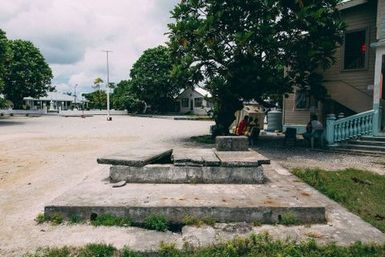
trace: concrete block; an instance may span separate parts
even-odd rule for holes
[[[248,151],[249,145],[248,138],[245,136],[220,136],[216,137],[216,150],[219,151]]]
[[[96,160],[100,164],[119,165],[132,166],[141,167],[149,164],[166,161],[171,162],[171,156],[173,149],[138,149],[140,150],[135,149],[124,153],[119,153],[99,158]]]
[[[126,181],[129,183],[155,183],[159,184],[164,183],[177,184],[181,183],[190,184],[259,184],[264,183],[264,175],[262,166],[254,167],[235,167],[201,166],[185,166],[163,165],[147,165],[143,167],[117,166],[112,166],[110,169],[110,178],[112,182]]]

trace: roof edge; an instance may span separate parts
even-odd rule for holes
[[[343,2],[337,5],[337,9],[341,11],[346,9],[350,8],[363,4],[368,3],[368,0],[350,0],[352,1],[344,2]]]

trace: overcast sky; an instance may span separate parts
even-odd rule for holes
[[[115,82],[128,78],[131,67],[145,49],[156,46],[165,42],[167,38],[164,34],[167,30],[167,24],[171,21],[169,12],[179,0],[0,0],[0,28],[6,31],[8,39],[22,39],[32,41],[42,52],[54,73],[53,85],[61,92],[73,92],[74,85],[78,84],[78,92],[92,91],[91,86],[96,77],[106,78],[106,57],[102,50],[107,49],[113,51],[110,56],[110,81]]]

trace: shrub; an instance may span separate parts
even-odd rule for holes
[[[144,224],[145,228],[153,230],[162,231],[166,231],[168,228],[168,223],[165,217],[161,215],[153,214],[151,214],[145,219]]]
[[[121,217],[109,214],[106,214],[98,216],[93,220],[91,220],[91,224],[95,226],[130,226],[132,223],[131,219],[128,217]]]
[[[112,245],[100,244],[87,244],[80,252],[79,257],[112,257],[114,254],[116,250]]]

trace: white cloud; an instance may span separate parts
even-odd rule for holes
[[[14,39],[18,38],[32,41],[42,52],[53,70],[55,77],[53,81],[59,91],[69,91],[75,84],[79,84],[78,91],[90,91],[94,78],[99,77],[106,78],[106,58],[103,49],[108,49],[113,51],[110,56],[110,80],[116,82],[128,78],[130,68],[144,50],[150,47],[154,47],[166,41],[167,24],[170,16],[169,12],[179,0],[112,0],[108,1],[100,0],[33,0],[1,0],[0,9],[0,21],[9,38]]]

